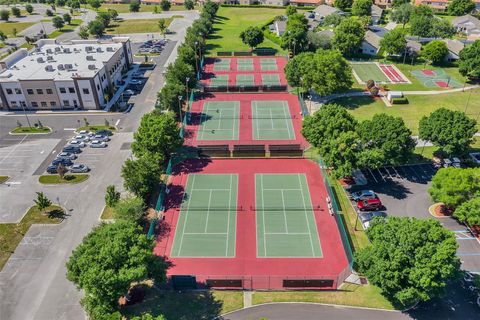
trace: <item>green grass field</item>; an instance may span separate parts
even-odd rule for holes
[[[81,19],[72,19],[70,26],[69,24],[65,24],[63,28],[59,30],[56,30],[48,35],[48,38],[52,39],[57,37],[64,33],[73,32],[77,27],[81,25],[82,21]]]
[[[217,51],[245,51],[250,49],[248,46],[242,43],[239,37],[241,32],[249,26],[261,26],[276,16],[285,14],[285,9],[260,8],[224,7],[220,7],[213,27],[214,32],[207,41],[207,46],[208,54],[212,54]],[[282,48],[266,38],[263,43],[258,47],[270,47],[283,52]]]
[[[387,83],[391,82],[389,80],[376,64],[372,63],[352,63],[351,66],[353,70],[360,79],[365,83],[370,79],[371,79],[377,82]]]
[[[24,30],[29,27],[35,24],[36,23],[30,22],[1,22],[0,25],[0,30],[4,33],[9,37],[14,37],[13,33],[13,29],[16,29],[17,33],[17,35]]]
[[[403,118],[406,124],[412,131],[414,135],[418,135],[418,124],[421,118],[428,115],[435,110],[442,107],[453,110],[464,111],[470,91],[465,92],[433,95],[408,95],[409,104],[403,105],[395,105],[391,107],[387,107],[380,99],[373,99],[369,97],[356,97],[342,98],[332,101],[340,104],[346,107],[353,116],[359,120],[371,119],[377,113],[384,113]],[[466,114],[472,118],[476,118],[480,112],[480,90],[472,90]],[[480,125],[477,126],[480,131]]]
[[[160,32],[158,25],[158,19],[135,19],[131,20],[121,20],[111,23],[109,27],[106,30],[108,34],[120,34],[143,33],[156,33]],[[174,17],[166,18],[167,27],[173,21]]]
[[[31,134],[46,133],[50,133],[51,131],[52,130],[48,127],[27,127],[23,126],[21,127],[17,127],[11,131],[11,133],[16,134]]]
[[[113,9],[117,11],[119,13],[126,13],[130,12],[130,8],[129,4],[108,4],[104,3],[99,9],[99,11],[106,11],[109,9]],[[154,5],[149,5],[141,4],[139,12],[153,12],[155,7]],[[172,5],[169,11],[165,11],[167,12],[172,11],[181,11],[186,10],[184,6],[182,5]],[[91,6],[87,5],[87,8],[92,9]],[[196,10],[200,7],[196,6],[195,8]],[[160,6],[158,6],[160,11],[162,11],[161,10]]]

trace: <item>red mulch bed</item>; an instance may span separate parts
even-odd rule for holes
[[[452,215],[453,211],[449,209],[444,205],[443,204],[441,205],[436,205],[434,209],[434,215],[438,217],[448,217]]]

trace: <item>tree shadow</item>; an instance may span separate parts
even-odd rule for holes
[[[231,20],[227,17],[223,16],[216,15],[218,16],[215,16],[215,19],[214,19],[216,23],[218,20],[225,21]]]
[[[65,219],[68,215],[63,210],[59,209],[56,209],[49,211],[47,214],[50,219]]]
[[[370,105],[374,104],[376,100],[373,97],[369,96],[356,96],[352,97],[344,97],[332,100],[328,103],[335,103],[340,105],[346,108],[347,109],[351,110]]]

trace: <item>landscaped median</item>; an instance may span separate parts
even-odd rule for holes
[[[51,174],[47,175],[41,175],[39,178],[39,183],[44,184],[74,184],[83,182],[89,178],[89,174],[67,174],[62,178],[57,174]]]
[[[52,132],[52,130],[50,127],[42,126],[43,127],[36,126],[30,127],[20,126],[18,127],[17,127],[11,131],[10,132],[11,135],[16,135],[16,134],[20,135],[27,134],[48,134]]]
[[[106,33],[111,34],[121,34],[144,33],[156,33],[160,32],[158,21],[162,18],[160,17],[157,19],[139,19],[123,20],[111,21],[110,26],[106,29]],[[165,18],[166,22],[166,26],[168,27],[174,18],[181,18],[184,16],[176,15],[171,17]]]
[[[65,24],[61,29],[53,31],[52,33],[48,35],[48,38],[52,39],[56,38],[61,35],[65,33],[73,32],[76,28],[82,24],[82,20],[78,19],[73,19],[70,24]]]
[[[23,218],[19,223],[10,223],[0,224],[0,242],[1,246],[0,255],[0,270],[1,270],[9,258],[11,254],[13,254],[16,248],[32,224],[58,224],[64,219],[65,211],[60,207],[55,205],[51,205],[44,210],[45,213],[41,212],[36,206],[32,206],[27,212]]]
[[[114,208],[111,207],[106,205],[104,208],[100,217],[101,220],[113,220],[115,216],[115,212]]]
[[[86,130],[92,132],[96,132],[102,130],[109,130],[113,132],[116,131],[116,127],[109,125],[85,125],[87,126],[83,126],[76,129],[76,132],[81,132],[79,131]]]
[[[0,184],[5,183],[9,178],[9,176],[0,176]]]

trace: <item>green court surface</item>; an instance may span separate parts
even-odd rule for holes
[[[236,86],[240,87],[243,86],[254,86],[254,76],[250,74],[245,75],[243,74],[238,74],[240,75],[236,75]]]
[[[351,63],[351,64],[353,70],[360,80],[364,83],[371,79],[377,82],[386,83],[390,83],[390,81],[387,77],[382,71],[377,64],[370,62],[364,63]]]
[[[238,176],[234,174],[189,174],[188,178],[171,253],[172,257],[235,257],[236,222],[237,198]]]
[[[228,86],[229,75],[215,75],[215,77],[211,78],[210,86],[218,87],[219,86]]]
[[[237,70],[240,71],[252,71],[254,70],[253,59],[238,59],[237,62]]]
[[[263,85],[280,85],[280,80],[279,75],[275,74],[262,74],[261,76]]]
[[[253,140],[295,140],[295,134],[292,121],[292,116],[289,110],[287,101],[252,101],[252,118]]]
[[[322,253],[307,181],[305,174],[255,174],[256,211],[257,257],[322,257]]]
[[[270,71],[277,70],[277,64],[276,59],[270,58],[261,58],[260,61],[261,70],[264,71]]]
[[[229,71],[230,69],[230,67],[231,59],[216,59],[214,63],[214,71]]]
[[[204,103],[196,140],[238,140],[239,134],[240,103],[239,101],[238,101],[212,101]]]
[[[409,72],[416,77],[425,87],[430,88],[439,88],[437,87],[446,88],[459,88],[463,86],[463,84],[451,76],[441,69],[436,69],[432,70],[414,70]]]

